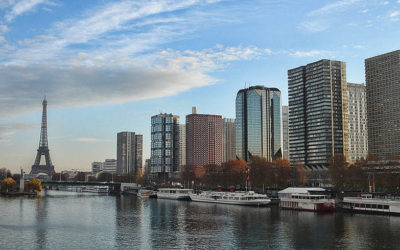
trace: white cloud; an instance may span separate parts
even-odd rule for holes
[[[13,3],[10,11],[6,13],[5,18],[8,22],[12,21],[14,19],[18,16],[27,12],[32,11],[39,5],[42,4],[52,4],[51,2],[44,0],[21,0]]]
[[[107,139],[98,138],[84,137],[77,137],[79,138],[74,138],[74,141],[90,143],[109,142],[112,140]]]
[[[389,1],[385,1],[381,3],[384,5],[388,5],[389,3]]]
[[[2,43],[6,41],[6,40],[4,36],[0,36],[0,43]]]
[[[400,15],[400,11],[395,11],[390,13],[390,17],[396,17]]]
[[[238,60],[248,60],[270,54],[271,50],[252,47],[228,47],[216,46],[215,48],[198,51],[183,51],[166,50],[146,55],[136,59],[122,58],[123,63],[114,65],[113,63],[98,65],[78,65],[70,64],[58,65],[40,64],[24,66],[11,65],[0,67],[0,117],[9,116],[40,109],[40,101],[44,93],[48,94],[49,107],[69,107],[113,103],[120,103],[173,95],[194,88],[214,84],[217,80],[212,78],[207,74],[223,67],[230,62]],[[88,57],[81,54],[76,57]]]
[[[328,4],[318,9],[314,10],[307,14],[310,16],[324,15],[329,13],[338,11],[342,11],[347,8],[351,6],[356,3],[360,2],[360,0],[343,0]]]
[[[2,24],[0,24],[0,35],[2,33],[6,33],[9,29],[10,28],[6,25]]]
[[[329,28],[329,26],[325,23],[322,21],[306,21],[304,22],[303,22],[298,25],[298,28],[306,32],[310,33],[321,32]]]
[[[329,54],[329,52],[328,51],[320,50],[313,50],[309,51],[296,51],[292,53],[289,54],[296,57],[312,57],[321,56]]]

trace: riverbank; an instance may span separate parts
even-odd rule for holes
[[[1,192],[0,195],[3,196],[36,196],[39,194],[36,192]]]

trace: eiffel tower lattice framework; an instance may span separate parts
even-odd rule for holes
[[[34,164],[33,163],[32,168],[30,174],[36,174],[43,173],[47,174],[51,177],[55,172],[54,167],[51,160],[48,146],[47,131],[47,101],[45,96],[42,105],[43,103],[42,121],[41,126],[41,130],[39,146]],[[45,158],[45,165],[40,165],[41,157],[44,156]]]

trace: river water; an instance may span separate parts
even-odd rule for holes
[[[249,207],[181,201],[137,198],[132,196],[108,196],[56,191],[48,191],[46,195],[40,198],[12,197],[13,198],[0,197],[0,249],[203,249],[400,249],[400,217],[390,216],[337,213],[321,214],[309,212],[282,210],[276,207]]]

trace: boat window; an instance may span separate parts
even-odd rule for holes
[[[355,204],[355,207],[360,207],[360,205],[359,204]]]
[[[371,204],[366,204],[366,208],[371,208]]]
[[[384,207],[383,205],[384,209],[389,209],[389,205],[384,205]]]
[[[365,208],[365,204],[361,204],[361,207],[364,208]]]
[[[383,205],[378,205],[378,209],[383,209]]]
[[[377,208],[377,205],[376,204],[372,204],[371,207],[373,208]]]

